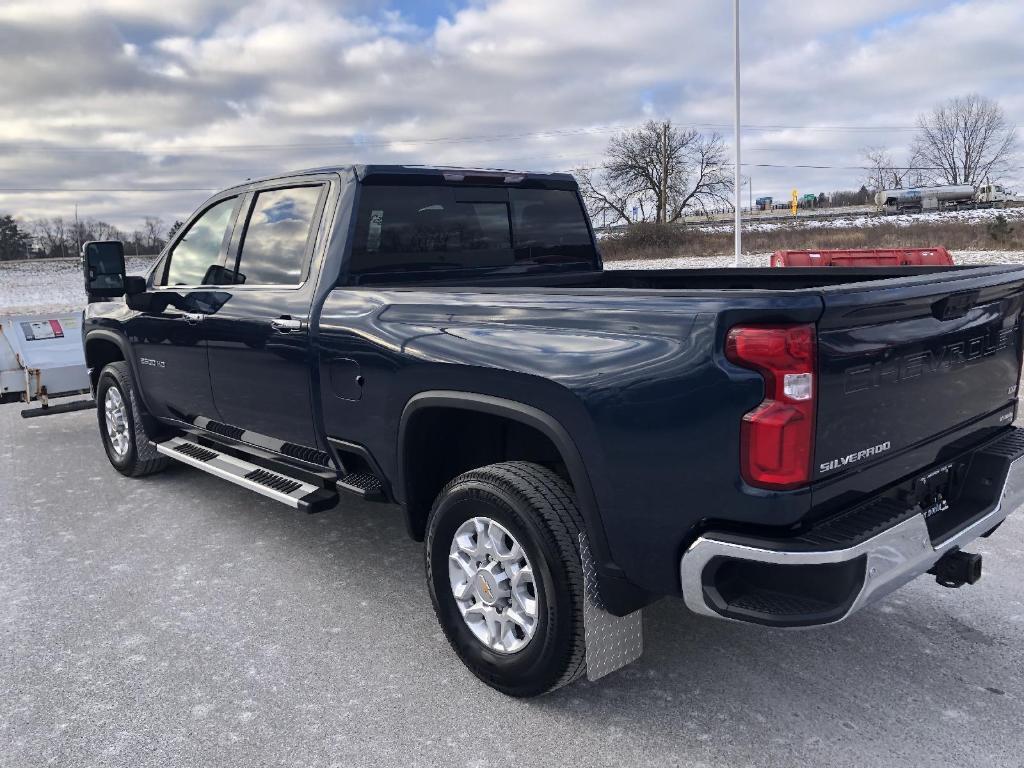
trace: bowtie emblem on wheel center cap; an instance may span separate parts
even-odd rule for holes
[[[495,603],[498,597],[497,591],[497,584],[492,574],[485,570],[480,570],[478,573],[478,591],[481,598],[485,603],[490,604]]]

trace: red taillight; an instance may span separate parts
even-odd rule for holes
[[[726,357],[735,364],[758,371],[765,381],[765,396],[761,404],[743,417],[741,428],[741,474],[749,485],[779,489],[792,488],[809,483],[813,449],[815,402],[815,359],[816,343],[815,326],[808,325],[736,326],[729,331],[726,342]]]

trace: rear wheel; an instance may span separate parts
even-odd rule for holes
[[[470,670],[485,683],[508,695],[523,697],[542,694],[577,679],[586,670],[583,625],[583,579],[579,550],[580,519],[571,487],[556,474],[540,466],[524,462],[504,462],[468,472],[453,480],[438,496],[427,525],[426,558],[428,585],[436,614],[451,646]]]
[[[146,435],[143,427],[141,411],[128,364],[122,360],[104,366],[99,378],[96,391],[97,413],[100,431],[106,453],[111,464],[121,473],[133,478],[158,472],[168,466],[169,460],[158,453]]]

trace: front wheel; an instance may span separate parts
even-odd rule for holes
[[[476,676],[495,689],[514,697],[537,696],[571,682],[585,673],[585,649],[583,623],[583,579],[578,539],[582,524],[571,487],[556,474],[534,463],[504,462],[465,473],[448,484],[436,500],[427,524],[426,559],[428,586],[437,617],[453,649]]]
[[[97,412],[100,431],[107,457],[115,469],[128,476],[137,477],[157,472],[168,466],[169,460],[158,453],[145,434],[141,412],[128,363],[120,361],[109,364],[103,368],[98,380],[96,392]]]

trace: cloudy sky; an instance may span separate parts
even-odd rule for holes
[[[731,4],[723,0],[414,0],[330,2],[274,0],[249,4],[204,0],[1,0],[0,5],[0,211],[26,217],[79,214],[134,228],[145,214],[171,221],[187,214],[210,192],[249,177],[328,163],[381,161],[560,170],[596,163],[614,131],[660,117],[731,136]],[[827,0],[743,0],[744,164],[755,196],[854,188],[861,180],[859,149],[871,145],[887,146],[901,158],[917,115],[939,100],[973,91],[998,99],[1013,124],[1024,125],[1024,0]],[[1018,167],[1010,184],[1024,189],[1024,175]]]

